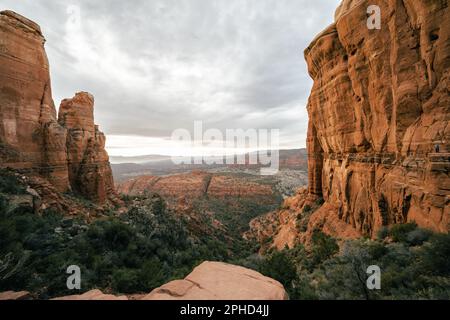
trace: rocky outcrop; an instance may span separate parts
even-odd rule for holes
[[[450,74],[450,10],[447,1],[411,1],[407,0],[371,1],[351,1],[345,0],[337,11],[336,22],[317,37],[304,52],[314,84],[308,104],[309,122],[308,142],[310,178],[309,193],[311,197],[323,197],[326,202],[311,221],[339,236],[344,230],[332,228],[340,220],[362,235],[374,236],[381,226],[415,221],[421,226],[438,231],[448,231],[450,220],[449,198],[450,194],[449,164],[450,112],[449,78]],[[381,9],[381,30],[367,28],[367,7],[376,3]]]
[[[61,190],[65,190],[69,187],[66,160],[66,131],[56,122],[56,110],[52,99],[48,60],[44,48],[45,41],[39,26],[33,22],[11,11],[1,11],[0,16],[0,166],[13,168],[34,170],[46,177]]]
[[[305,231],[300,229],[299,223],[302,217],[301,213],[307,198],[307,188],[302,188],[298,190],[296,195],[285,199],[280,209],[268,213],[260,216],[254,219],[250,222],[250,229],[243,234],[244,239],[256,242],[260,244],[260,253],[265,253],[268,249],[273,248],[280,250],[284,249],[286,246],[292,248],[303,239],[301,233]]]
[[[308,219],[307,235],[313,230],[321,230],[338,238],[373,237],[382,226],[415,221],[419,226],[442,232],[449,230],[450,216],[450,152],[449,146],[450,130],[450,8],[447,1],[426,0],[422,1],[408,0],[360,1],[344,0],[336,12],[336,21],[314,39],[304,53],[310,74],[314,81],[308,104],[309,124],[307,141],[309,180],[308,191],[296,212],[301,218],[304,206],[311,206],[317,199],[326,201]],[[282,210],[271,217],[279,224],[271,237],[282,238],[280,232],[292,229],[293,219],[283,219],[287,211]],[[368,30],[367,23],[369,5],[378,5],[381,10],[381,29]],[[292,231],[287,238],[276,245],[293,244]],[[303,239],[303,233],[297,233],[297,239]]]
[[[11,11],[1,11],[0,16],[0,167],[7,167],[19,170],[24,173],[38,174],[45,178],[60,192],[73,190],[98,203],[105,203],[109,200],[117,201],[107,154],[104,148],[105,138],[94,124],[93,115],[93,97],[86,93],[79,93],[72,99],[62,101],[58,121],[56,115],[56,110],[52,97],[48,62],[44,47],[45,40],[39,26],[35,23]]]
[[[58,121],[61,126],[67,129],[67,140],[66,144],[67,148],[68,175],[70,184],[75,191],[92,200],[101,203],[108,201],[117,202],[117,197],[115,193],[113,177],[109,162],[109,158],[105,148],[105,135],[99,131],[98,126],[94,124],[94,98],[91,94],[84,92],[79,92],[71,99],[65,99],[61,103],[58,115]]]
[[[288,296],[284,288],[279,282],[264,276],[256,271],[233,265],[217,262],[204,262],[197,267],[183,280],[176,280],[168,283],[154,290],[148,295],[143,298],[143,300],[287,300]]]

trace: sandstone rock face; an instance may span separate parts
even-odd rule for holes
[[[288,296],[282,285],[278,282],[270,278],[266,277],[255,271],[241,267],[218,262],[204,262],[196,268],[183,280],[176,280],[168,283],[154,290],[148,295],[143,298],[143,300],[287,300]]]
[[[308,105],[308,111],[310,119],[308,136],[309,166],[309,197],[324,197],[326,203],[311,220],[311,226],[320,225],[334,235],[342,235],[342,221],[357,233],[373,236],[381,226],[416,221],[420,226],[439,231],[448,231],[450,220],[450,181],[449,177],[450,99],[450,9],[447,1],[415,1],[411,0],[359,1],[345,0],[336,13],[336,21],[314,40],[304,52],[314,83]],[[366,25],[368,5],[378,4],[381,9],[382,25],[381,30],[369,30]]]
[[[380,1],[344,0],[336,12],[336,21],[314,39],[304,54],[314,83],[308,104],[309,124],[307,141],[309,185],[307,194],[295,196],[287,207],[251,222],[251,231],[246,235],[261,241],[273,236],[272,246],[281,248],[310,240],[313,230],[321,230],[338,238],[375,237],[381,226],[414,221],[420,226],[444,233],[450,228],[450,149],[449,145],[450,133],[450,8],[447,1],[384,0]],[[369,30],[367,23],[369,5],[378,5],[381,10],[381,30]],[[326,202],[305,220],[305,207],[312,207],[317,200]],[[302,232],[294,227],[301,219],[309,224]],[[273,226],[264,226],[265,221]]]
[[[0,159],[1,166],[8,166],[14,168],[37,170],[61,190],[65,190],[69,187],[66,160],[66,131],[57,124],[55,107],[52,99],[48,60],[44,48],[45,40],[38,25],[23,17],[11,11],[1,11],[0,16]]]
[[[67,129],[67,150],[68,172],[70,184],[74,190],[80,193],[84,196],[99,203],[103,203],[109,200],[114,203],[118,201],[115,193],[113,177],[109,162],[109,158],[105,148],[105,136],[94,123],[93,113],[94,107],[94,98],[91,94],[84,92],[79,92],[71,99],[66,99],[61,102],[58,117],[58,121],[61,126]]]
[[[56,111],[52,96],[48,62],[44,47],[45,40],[38,25],[31,21],[11,11],[1,11],[0,16],[0,167],[8,167],[35,174],[39,174],[47,179],[58,191],[63,192],[72,189],[99,203],[104,203],[109,199],[115,199],[114,187],[107,153],[104,148],[105,138],[93,123],[93,97],[86,93],[79,93],[72,99],[62,101],[58,122],[56,115]]]

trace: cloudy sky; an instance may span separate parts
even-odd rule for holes
[[[95,95],[95,119],[107,136],[107,147],[110,155],[175,154],[189,154],[195,152],[189,146],[169,140],[173,131],[182,127],[192,132],[195,120],[203,121],[204,129],[216,128],[225,133],[225,129],[280,129],[280,148],[297,148],[305,146],[307,115],[305,107],[312,83],[307,72],[302,52],[316,34],[332,22],[334,11],[340,0],[136,0],[76,0],[70,1],[48,0],[2,0],[0,10],[11,9],[39,23],[47,40],[46,47],[50,62],[54,100],[57,105],[64,98],[73,96],[76,91],[88,91]]]

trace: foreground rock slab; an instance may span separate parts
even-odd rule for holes
[[[53,300],[127,300],[129,299],[125,296],[117,296],[109,294],[104,294],[101,290],[95,289],[84,293],[80,295],[73,295],[60,297],[52,299]]]
[[[194,269],[185,279],[172,281],[154,290],[149,294],[142,299],[144,300],[287,300],[288,296],[282,284],[255,271],[242,267],[219,262],[204,262]]]
[[[26,291],[21,291],[17,292],[13,291],[8,291],[4,292],[1,292],[0,295],[0,300],[26,300],[31,299],[31,296],[30,292]]]

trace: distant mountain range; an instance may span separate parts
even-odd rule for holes
[[[246,164],[239,165],[235,164],[228,165],[224,160],[226,156],[208,157],[204,157],[204,164],[191,164],[191,157],[176,157],[175,159],[180,162],[184,160],[184,164],[176,164],[171,156],[165,155],[146,155],[129,157],[117,156],[111,156],[110,160],[115,180],[122,181],[142,175],[148,175],[157,176],[187,172],[194,170],[204,170],[222,168],[245,169],[256,169],[261,167],[261,165],[248,165],[248,158],[249,154],[246,154]],[[279,163],[281,169],[291,169],[307,171],[307,154],[306,149],[292,149],[288,150],[279,150]],[[213,163],[214,161],[218,164],[206,164]]]

